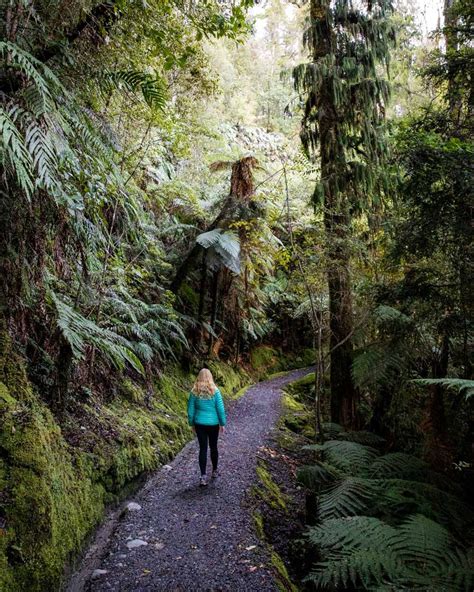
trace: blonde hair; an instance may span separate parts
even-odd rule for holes
[[[194,395],[201,396],[205,396],[212,397],[217,389],[217,387],[214,381],[212,374],[208,368],[201,369],[191,390]]]

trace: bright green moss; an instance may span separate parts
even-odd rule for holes
[[[259,539],[263,541],[265,540],[264,523],[262,514],[258,511],[257,511],[252,515],[255,531]]]
[[[285,565],[283,561],[276,551],[272,551],[271,556],[271,562],[272,566],[276,569],[277,573],[276,585],[281,592],[298,592],[298,588],[292,583]]]
[[[281,492],[280,488],[275,482],[267,469],[261,461],[257,466],[256,470],[261,486],[256,488],[256,493],[262,497],[272,508],[279,508],[285,511],[287,510],[286,499],[287,501],[287,496]]]

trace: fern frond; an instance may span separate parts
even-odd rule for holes
[[[197,236],[196,241],[201,246],[209,251],[207,262],[209,267],[218,267],[222,265],[226,267],[235,273],[240,273],[240,241],[237,235],[231,231],[224,231],[220,227],[201,234]]]
[[[299,468],[297,472],[297,480],[306,487],[317,491],[322,487],[326,485],[344,477],[344,473],[332,466],[324,463],[317,463],[319,464],[306,465]]]
[[[368,476],[379,478],[409,478],[418,473],[423,472],[429,469],[429,465],[421,459],[409,454],[398,452],[386,454],[375,459],[367,471]]]
[[[317,563],[307,579],[321,586],[346,586],[350,581],[354,587],[373,590],[392,584],[398,589],[408,589],[413,591],[442,590],[448,592],[468,590],[472,580],[472,556],[456,546],[455,541],[445,528],[424,516],[412,515],[396,529],[375,517],[361,516],[325,520],[320,526],[310,528],[307,536],[312,544],[319,548],[323,559]]]
[[[33,166],[33,160],[25,145],[23,137],[7,111],[0,105],[0,137],[1,141],[0,150],[0,156],[2,164],[13,171],[19,186],[25,193],[30,198],[34,189],[34,185],[32,172]]]
[[[365,514],[375,498],[379,495],[379,490],[370,480],[354,477],[348,477],[324,489],[319,498],[318,511],[318,515],[321,520]]]
[[[360,430],[362,431],[357,431],[347,432],[343,431],[337,433],[335,439],[355,442],[376,448],[385,444],[386,440],[382,437],[378,435],[371,432]]]
[[[441,386],[449,390],[455,390],[460,394],[465,396],[466,399],[474,395],[474,381],[465,379],[455,378],[444,378],[440,379],[415,379],[410,382],[424,386]]]
[[[336,467],[350,475],[356,474],[360,471],[369,467],[380,453],[375,449],[355,442],[332,440],[321,444],[309,445],[304,447],[305,449],[318,451],[322,453],[325,460]]]
[[[86,344],[97,348],[102,355],[115,367],[120,370],[124,369],[127,363],[139,373],[144,373],[142,364],[133,349],[133,344],[121,336],[109,329],[105,329],[82,315],[51,292],[50,297],[57,311],[57,324],[64,338],[69,344],[76,359],[83,359]]]
[[[339,424],[331,422],[324,422],[322,425],[323,430],[326,436],[331,439],[337,439],[337,435],[340,433],[345,431],[343,427]]]
[[[140,92],[145,102],[152,108],[156,108],[160,110],[164,110],[167,100],[166,86],[163,80],[158,76],[153,76],[145,72],[134,70],[122,70],[118,71],[106,71],[102,73],[99,79],[104,90],[109,92],[115,88],[119,89],[124,88],[135,93]]]
[[[378,490],[378,495],[374,500],[374,507],[379,506],[381,512],[385,512],[395,517],[405,516],[409,514],[421,514],[445,526],[458,532],[460,536],[464,535],[467,529],[474,524],[474,511],[457,496],[429,483],[403,479],[383,479],[381,480],[370,480]]]

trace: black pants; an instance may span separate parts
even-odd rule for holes
[[[219,433],[219,425],[202,425],[196,424],[195,427],[200,449],[199,454],[199,464],[202,476],[206,473],[207,457],[207,453],[208,441],[209,443],[211,460],[214,471],[217,469],[218,461],[218,451],[217,444]]]

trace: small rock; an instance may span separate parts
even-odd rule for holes
[[[168,464],[164,464],[162,468],[166,470],[172,470],[172,466]]]
[[[141,539],[135,539],[126,543],[127,547],[130,549],[138,548],[139,547],[148,545],[149,544],[145,541]]]
[[[127,510],[130,511],[139,511],[142,509],[141,505],[135,502],[129,502],[127,505]]]
[[[102,576],[108,573],[108,570],[100,569],[95,569],[92,574],[92,579],[97,579]]]

